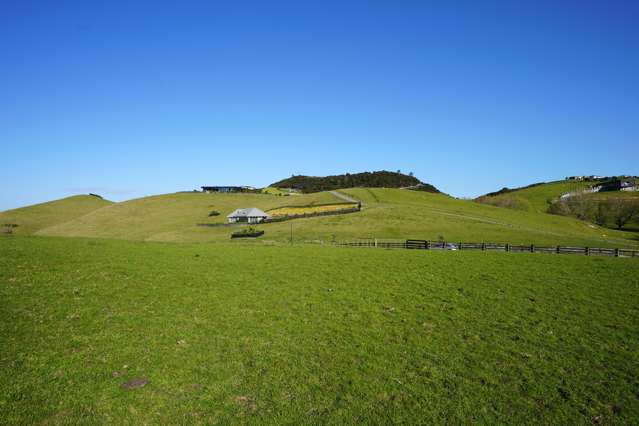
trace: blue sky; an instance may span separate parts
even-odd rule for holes
[[[4,1],[0,10],[0,177],[5,184],[0,194],[0,210],[80,193],[97,192],[115,200],[196,188],[206,184],[240,184],[263,186],[292,174],[319,175],[388,169],[409,172],[455,196],[474,196],[506,186],[516,186],[578,174],[639,174],[639,1],[440,1],[203,2],[103,1]]]

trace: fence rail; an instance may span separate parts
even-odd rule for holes
[[[399,248],[403,249],[432,250],[471,250],[538,253],[575,254],[590,256],[591,255],[639,258],[639,250],[616,248],[598,248],[590,247],[560,246],[537,246],[533,244],[527,245],[515,245],[507,243],[498,243],[484,242],[480,243],[435,241],[412,239],[408,239],[404,241],[384,241],[372,240],[350,241],[337,241],[332,244],[339,246],[380,248],[393,249]]]

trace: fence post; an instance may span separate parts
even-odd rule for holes
[[[425,243],[425,249],[429,250],[428,249],[430,248],[430,244],[428,240],[426,240]]]
[[[375,239],[375,248],[379,247],[378,246],[378,242],[376,237]]]
[[[506,243],[505,247],[505,251],[508,252],[510,251],[510,244],[508,243]]]
[[[530,252],[533,253],[535,252],[535,249],[534,244],[531,244],[530,248]]]
[[[585,247],[585,255],[588,256],[590,255],[590,249],[589,247]]]
[[[560,248],[559,244],[556,248],[556,253],[559,254],[560,252]]]
[[[462,250],[462,242],[459,242],[458,249],[461,250]]]
[[[619,257],[619,249],[617,248],[615,248],[615,252],[614,253],[615,257]]]

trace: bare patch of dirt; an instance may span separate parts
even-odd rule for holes
[[[149,383],[149,380],[145,378],[136,378],[122,384],[122,388],[127,389],[135,389],[143,387]]]
[[[248,410],[253,412],[257,410],[257,406],[255,402],[251,397],[247,396],[236,396],[235,398],[235,402],[240,405],[244,408]]]

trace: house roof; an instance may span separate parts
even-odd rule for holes
[[[242,208],[236,210],[227,216],[227,218],[252,217],[269,217],[269,215],[261,210],[257,208]]]
[[[251,186],[223,185],[216,185],[214,186],[202,186],[200,187],[204,189],[221,188],[225,188],[244,189],[255,189],[255,188]]]

